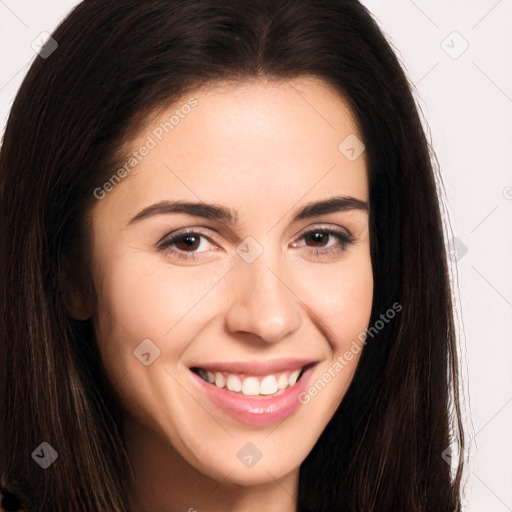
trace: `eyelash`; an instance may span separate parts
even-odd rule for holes
[[[210,238],[203,234],[192,230],[183,230],[178,232],[171,237],[165,239],[157,245],[158,250],[169,254],[183,260],[196,260],[201,253],[184,251],[177,249],[173,246],[176,242],[188,235],[195,235],[207,239],[210,243],[214,243]],[[353,244],[354,240],[352,236],[346,233],[336,230],[325,228],[318,228],[306,232],[301,235],[301,239],[308,235],[319,233],[331,235],[338,240],[339,245],[326,248],[327,249],[317,248],[311,248],[317,256],[325,257],[334,254],[338,254],[346,250],[347,245]]]

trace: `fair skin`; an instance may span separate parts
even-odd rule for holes
[[[357,206],[294,220],[295,215],[308,204],[343,195],[369,204],[366,153],[350,162],[337,148],[350,133],[361,137],[346,102],[323,82],[308,77],[285,82],[251,81],[196,90],[172,106],[155,114],[126,149],[133,152],[145,144],[149,134],[192,95],[198,103],[104,199],[97,201],[92,211],[93,242],[92,267],[97,303],[77,302],[75,317],[93,316],[102,360],[122,409],[124,438],[135,474],[130,501],[134,510],[153,511],[244,512],[258,510],[289,512],[296,510],[299,469],[339,405],[352,379],[360,354],[355,354],[318,394],[279,420],[235,417],[210,399],[208,384],[190,368],[217,363],[280,361],[299,358],[313,362],[305,379],[310,387],[329,371],[369,323],[373,293],[368,210]],[[160,213],[129,222],[142,210],[159,202],[175,200],[210,203],[238,213],[238,224],[183,213]],[[133,352],[147,338],[160,350],[160,355],[146,367]],[[236,250],[251,236],[263,250],[250,264]],[[158,245],[172,233],[188,227],[198,243],[183,236],[164,251]],[[245,446],[250,455],[260,454],[259,460],[249,467],[237,454]],[[343,243],[326,228],[350,237],[351,243]]]

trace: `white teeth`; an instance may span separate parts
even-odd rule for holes
[[[277,382],[277,385],[278,389],[285,389],[287,386],[288,388],[288,379],[286,375],[284,374],[282,374],[279,378]]]
[[[255,377],[247,377],[243,380],[242,387],[242,393],[245,395],[258,395],[260,392],[260,387],[258,379]]]
[[[274,375],[269,375],[264,377],[262,381],[260,382],[259,387],[259,393],[265,395],[270,395],[276,393],[278,389],[276,378]]]
[[[300,374],[301,370],[294,370],[296,371],[292,372],[290,376],[288,381],[290,386],[294,386],[297,381],[298,377]]]
[[[248,396],[267,395],[273,395],[280,394],[287,388],[295,385],[301,373],[302,369],[298,369],[292,372],[288,371],[281,372],[260,377],[231,374],[224,372],[215,372],[198,369],[198,373],[203,379],[219,388],[226,388],[230,391],[237,393],[241,393]]]
[[[227,379],[227,381],[226,385],[228,390],[235,392],[240,392],[242,388],[242,385],[240,380],[237,376],[233,375],[229,375]]]
[[[217,387],[222,388],[226,384],[225,379],[222,373],[218,372],[215,375],[215,383]]]

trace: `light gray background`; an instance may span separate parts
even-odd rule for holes
[[[417,101],[423,113],[425,126],[430,126],[433,147],[439,161],[448,202],[448,211],[456,240],[453,258],[458,270],[457,312],[462,355],[467,433],[471,441],[465,491],[465,510],[469,512],[491,511],[498,512],[512,511],[512,335],[512,24],[512,0],[363,0],[393,44],[416,90]],[[56,25],[78,1],[74,0],[0,0],[0,96],[0,125],[2,132],[15,94],[35,54],[31,46],[42,32],[51,32]]]

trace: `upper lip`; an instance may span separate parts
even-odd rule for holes
[[[273,374],[286,371],[291,371],[304,368],[306,366],[311,366],[318,361],[302,359],[289,358],[287,359],[278,359],[250,361],[214,362],[207,362],[191,365],[190,368],[200,369],[215,372],[223,372],[237,374],[254,375],[252,376]]]

